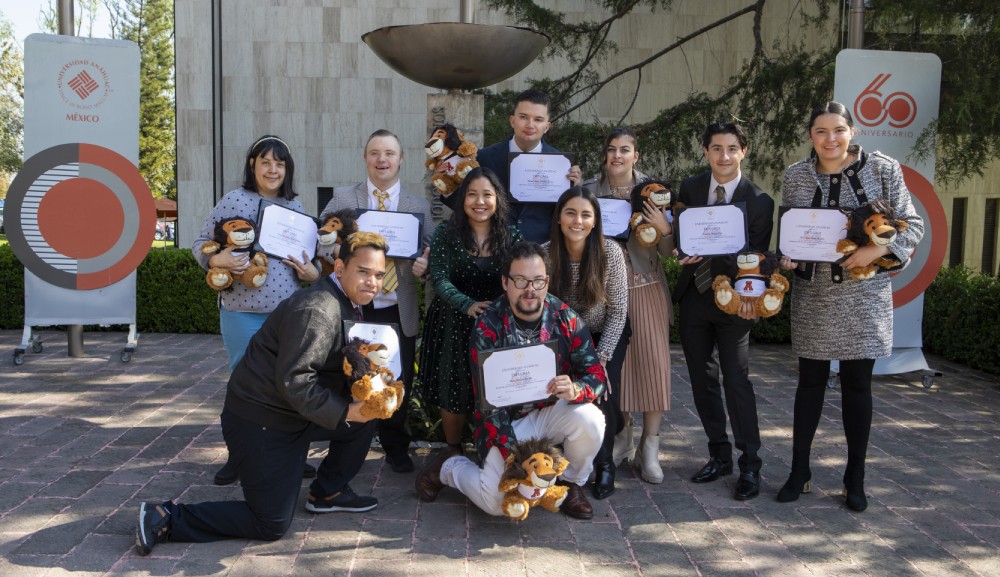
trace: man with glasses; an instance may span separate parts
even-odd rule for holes
[[[444,485],[456,488],[484,511],[501,517],[502,494],[497,489],[511,447],[519,441],[545,437],[562,446],[569,463],[559,482],[570,489],[560,509],[569,517],[591,519],[594,513],[582,489],[593,467],[593,460],[602,442],[605,424],[602,412],[592,403],[605,392],[607,377],[593,346],[590,333],[576,313],[546,290],[548,284],[546,252],[536,243],[526,241],[515,244],[510,250],[502,268],[502,283],[505,293],[477,319],[470,341],[471,361],[477,364],[480,351],[551,341],[557,342],[557,376],[548,383],[546,391],[551,397],[543,401],[501,408],[486,412],[478,410],[473,414],[476,427],[474,438],[481,467],[450,446],[439,453],[417,477],[416,488],[421,500],[433,502]]]

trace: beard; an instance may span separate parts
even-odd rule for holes
[[[517,299],[514,306],[515,310],[523,316],[533,316],[538,313],[541,309],[543,299],[535,295],[533,295],[536,299],[533,305],[524,302],[523,298]]]

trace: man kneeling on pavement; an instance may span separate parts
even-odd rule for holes
[[[305,508],[313,513],[370,511],[379,504],[375,497],[357,495],[348,484],[362,467],[375,432],[375,422],[365,418],[350,393],[350,385],[343,372],[344,320],[361,320],[361,307],[371,302],[381,288],[385,271],[385,254],[388,249],[384,237],[361,231],[344,240],[333,274],[281,302],[254,336],[230,377],[220,422],[231,460],[236,463],[245,500],[192,504],[144,502],[140,505],[135,550],[145,556],[161,541],[206,542],[237,538],[273,541],[282,538],[290,526],[298,499],[309,443],[329,439],[329,449],[311,485]]]
[[[570,489],[560,509],[570,517],[591,520],[594,512],[582,489],[593,467],[593,461],[603,439],[605,423],[602,411],[592,403],[603,394],[607,384],[607,378],[593,345],[591,335],[576,313],[546,290],[549,281],[545,250],[535,242],[519,242],[512,247],[502,268],[502,283],[505,293],[477,319],[470,341],[471,362],[475,365],[480,351],[554,340],[558,343],[557,368],[559,374],[548,383],[546,392],[556,399],[519,406],[504,407],[487,413],[476,410],[474,439],[481,467],[464,457],[453,447],[444,448],[421,472],[416,479],[416,490],[423,501],[434,501],[444,485],[457,489],[486,513],[501,517],[502,494],[498,486],[510,448],[519,441],[546,437],[563,446],[563,452],[570,463],[559,482]]]

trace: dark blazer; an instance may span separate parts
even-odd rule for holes
[[[550,203],[521,203],[514,201],[509,191],[509,148],[510,138],[479,150],[476,160],[483,167],[488,168],[495,173],[504,187],[511,208],[509,224],[521,230],[526,240],[541,243],[549,240],[554,204]],[[442,198],[442,202],[454,211],[462,208],[454,206],[457,202],[455,195]],[[542,141],[542,153],[556,153],[561,152]]]
[[[747,212],[749,244],[751,249],[762,252],[769,249],[774,221],[774,200],[745,176],[741,176],[731,202],[746,202]],[[707,206],[711,176],[710,172],[683,179],[677,199],[687,206]],[[689,287],[693,288],[693,277],[698,264],[685,265],[679,276],[676,288],[672,293],[675,301],[679,302],[684,293]],[[712,276],[728,273],[724,259],[717,258],[712,261]]]

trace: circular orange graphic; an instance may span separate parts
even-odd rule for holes
[[[54,250],[67,256],[78,259],[95,258],[111,249],[117,241],[124,224],[124,212],[114,192],[101,183],[91,179],[79,178],[61,182],[52,187],[43,198],[38,207],[38,225],[43,237]]]

